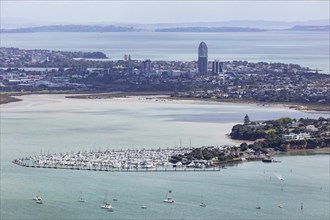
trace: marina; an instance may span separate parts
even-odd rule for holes
[[[256,155],[248,154],[251,156],[247,158],[235,158],[231,160],[222,161],[214,160],[205,160],[197,159],[185,160],[185,164],[180,161],[175,163],[171,162],[172,157],[179,155],[184,155],[192,152],[195,148],[178,148],[168,149],[156,149],[110,150],[93,152],[93,151],[88,152],[66,153],[47,154],[43,155],[22,158],[13,160],[13,163],[24,167],[39,168],[65,169],[78,170],[99,171],[122,172],[139,172],[143,171],[148,172],[153,172],[198,171],[220,171],[220,168],[225,168],[226,165],[236,164],[245,161],[254,161],[263,160],[264,156],[262,155]],[[208,147],[213,149],[217,149],[221,152],[226,152],[228,153],[232,151],[232,147]]]

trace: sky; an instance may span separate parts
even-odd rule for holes
[[[157,0],[153,1],[125,0],[104,0],[100,1],[80,0],[59,1],[53,0],[39,0],[35,1],[23,0],[1,0],[1,24],[13,22],[20,23],[69,23],[73,24],[92,23],[166,23],[193,22],[213,22],[235,20],[259,20],[282,21],[302,21],[324,19],[329,19],[329,0],[309,0],[305,1],[299,0],[279,0],[275,1],[257,0],[252,1],[248,0],[235,1],[219,0],[208,1],[196,0],[192,1],[186,0],[179,0],[165,1]]]

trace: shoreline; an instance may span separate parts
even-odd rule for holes
[[[100,99],[123,98],[127,98],[128,96],[132,97],[137,96],[154,96],[155,99],[179,100],[190,101],[197,101],[217,103],[227,103],[250,104],[255,104],[259,106],[276,106],[283,107],[291,109],[294,109],[298,111],[315,111],[320,112],[324,111],[326,112],[330,111],[330,106],[325,105],[309,104],[293,103],[261,102],[252,100],[242,99],[228,99],[220,100],[209,98],[203,98],[171,97],[157,97],[159,96],[170,95],[170,92],[124,92],[122,93],[109,93],[87,94],[83,94],[66,96],[66,98],[89,99]]]
[[[284,156],[299,156],[306,155],[323,154],[329,154],[330,156],[330,148],[325,147],[323,148],[318,147],[314,149],[289,149],[286,151],[275,151],[274,149],[270,148],[266,148],[266,149],[271,156],[271,157]]]
[[[284,152],[278,151],[280,152],[274,152],[274,155],[293,156],[303,155],[320,154],[330,154],[330,148],[316,148],[314,149],[289,149],[288,151]]]
[[[249,104],[254,104],[260,106],[274,106],[287,108],[292,109],[299,111],[303,111],[330,112],[330,106],[328,105],[309,104],[301,103],[265,102],[261,102],[252,100],[242,99],[228,99],[220,100],[209,98],[199,98],[177,97],[170,97],[170,92],[126,92],[104,93],[80,93],[82,94],[76,93],[60,92],[53,93],[46,91],[42,92],[35,92],[37,93],[29,92],[22,92],[4,93],[0,93],[0,104],[7,104],[13,102],[22,101],[22,99],[17,98],[13,96],[18,96],[40,94],[66,94],[65,98],[84,99],[102,99],[123,98],[132,97],[151,96],[155,99],[164,99],[172,101],[176,100],[181,101],[197,101],[217,103],[226,103]]]

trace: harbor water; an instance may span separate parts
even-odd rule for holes
[[[2,47],[17,47],[23,49],[41,49],[71,51],[99,51],[104,53],[110,58],[114,60],[123,59],[125,54],[130,54],[133,59],[143,60],[147,59],[156,60],[171,60],[190,61],[197,60],[197,49],[200,42],[205,41],[209,50],[209,60],[220,59],[221,61],[244,60],[250,62],[276,62],[296,64],[313,69],[323,70],[322,73],[330,73],[329,58],[330,58],[329,39],[330,41],[329,32],[325,31],[270,31],[266,32],[247,32],[243,33],[229,32],[225,33],[221,32],[217,33],[186,33],[140,32],[104,33],[42,33],[0,34]]]
[[[241,123],[246,113],[253,120],[275,119],[281,117],[308,118],[328,117],[326,113],[302,112],[278,106],[261,106],[250,104],[230,104],[206,102],[178,101],[170,101],[140,98],[112,99],[68,99],[61,95],[30,95],[21,97],[24,101],[1,105],[1,219],[307,219],[329,219],[329,164],[329,154],[283,155],[275,156],[280,163],[263,163],[259,161],[242,163],[228,167],[218,172],[100,172],[81,170],[42,169],[22,167],[12,163],[13,159],[35,155],[84,151],[154,148],[168,148],[187,146],[198,147],[205,145],[230,145],[239,144],[226,136],[234,124]],[[115,212],[109,212],[100,208],[107,194]],[[175,203],[170,204],[162,202],[170,189]],[[44,204],[37,204],[31,199],[38,194],[43,198]],[[81,193],[87,202],[78,202]],[[200,207],[201,196],[207,207]],[[115,196],[119,201],[112,201]],[[262,209],[255,209],[258,204]],[[142,209],[142,204],[148,208]]]

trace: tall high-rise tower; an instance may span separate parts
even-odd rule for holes
[[[208,48],[205,42],[201,42],[199,45],[198,52],[198,73],[201,74],[207,74],[208,66]]]

